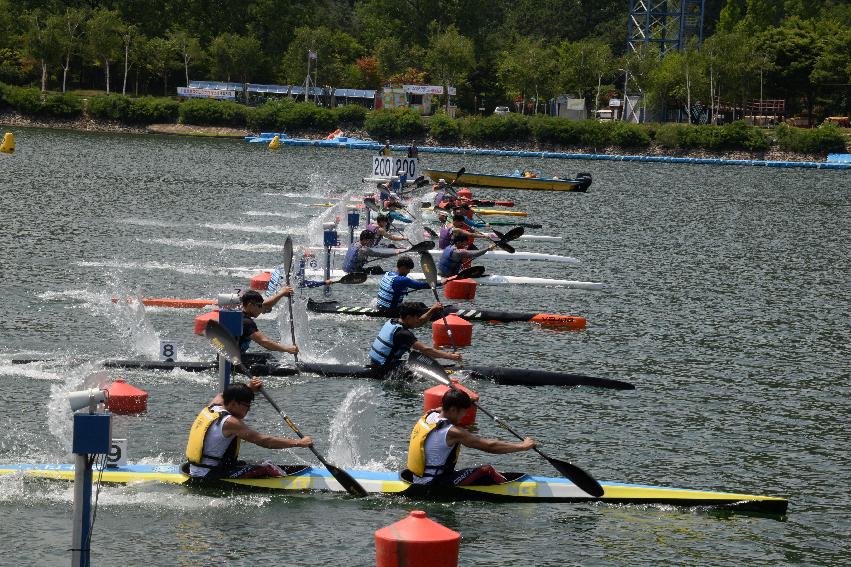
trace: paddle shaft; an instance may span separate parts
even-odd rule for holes
[[[294,324],[293,303],[292,294],[287,296],[288,301],[289,319],[291,338],[294,347],[296,345],[296,340]],[[287,287],[290,287],[290,276],[292,261],[292,250],[290,245],[289,250],[289,261],[287,262],[285,280]],[[298,363],[298,354],[297,352],[293,354],[295,362]]]
[[[303,439],[305,436],[286,414],[267,393],[262,387],[260,391],[265,398],[280,415],[286,423],[295,433],[298,437]],[[312,444],[308,447],[321,463],[330,470],[330,465],[314,447]],[[243,365],[242,369],[245,371]]]

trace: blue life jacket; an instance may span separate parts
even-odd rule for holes
[[[393,283],[400,275],[395,271],[390,271],[383,276],[379,283],[379,289],[377,295],[377,304],[379,308],[386,309],[390,309],[398,307],[404,300],[408,292],[407,288],[398,291],[393,289]]]
[[[345,256],[342,266],[342,270],[347,273],[359,271],[363,268],[357,265],[357,259],[360,246],[360,242],[355,242],[350,245]]]
[[[403,327],[401,324],[394,320],[388,320],[381,329],[377,337],[371,346],[369,353],[369,357],[375,365],[383,366],[387,367],[399,364],[407,349],[393,349],[394,337],[397,331]]]
[[[462,258],[453,259],[453,254],[456,250],[456,246],[453,244],[446,247],[443,251],[437,264],[438,274],[445,277],[455,275],[459,272],[463,261]]]

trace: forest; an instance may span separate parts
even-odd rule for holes
[[[611,97],[621,96],[625,74],[629,72],[630,90],[640,90],[648,107],[690,109],[695,105],[741,107],[756,99],[785,99],[788,115],[804,116],[817,125],[827,116],[848,115],[851,104],[851,4],[836,0],[705,0],[704,39],[662,56],[653,45],[634,50],[627,49],[628,1],[622,0],[244,0],[237,2],[206,0],[104,0],[100,1],[0,0],[0,84],[38,87],[42,92],[101,91],[131,95],[172,96],[191,79],[303,85],[310,51],[314,53],[318,86],[374,89],[394,83],[452,85],[458,88],[457,104],[461,115],[493,112],[494,106],[505,105],[522,114],[543,113],[546,101],[565,92],[585,98],[589,111],[602,106]]]

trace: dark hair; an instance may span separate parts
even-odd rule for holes
[[[360,233],[359,240],[362,241],[367,240],[372,241],[374,238],[374,234],[372,231],[368,230],[364,230]]]
[[[253,402],[255,395],[254,391],[245,384],[241,383],[235,383],[228,386],[224,391],[222,395],[223,403],[227,404],[233,401],[248,403]]]
[[[405,255],[400,257],[397,261],[396,266],[399,267],[406,267],[409,269],[413,269],[415,265],[413,260],[409,255]]]
[[[418,317],[428,311],[428,307],[422,302],[403,302],[398,309],[398,316],[400,319],[412,315]]]
[[[259,305],[263,305],[264,301],[262,295],[258,291],[254,290],[248,290],[242,294],[241,299],[241,304],[246,305],[252,303]]]
[[[459,233],[454,236],[452,240],[453,244],[456,244],[467,243],[469,238],[466,234]]]
[[[461,390],[452,388],[446,392],[443,397],[441,406],[444,411],[452,408],[469,409],[472,405],[472,401],[469,395],[465,392]]]
[[[377,215],[375,221],[376,219],[376,223],[383,221],[389,221],[389,217],[386,214],[382,213],[378,215]]]
[[[466,216],[460,213],[454,213],[453,216],[453,222],[465,222],[466,218]]]

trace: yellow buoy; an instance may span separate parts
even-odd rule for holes
[[[0,152],[5,153],[12,154],[15,150],[15,143],[13,134],[10,132],[6,132],[3,138],[2,144],[0,144]]]
[[[268,145],[269,150],[275,150],[279,149],[280,145],[280,137],[277,135],[275,135]]]

